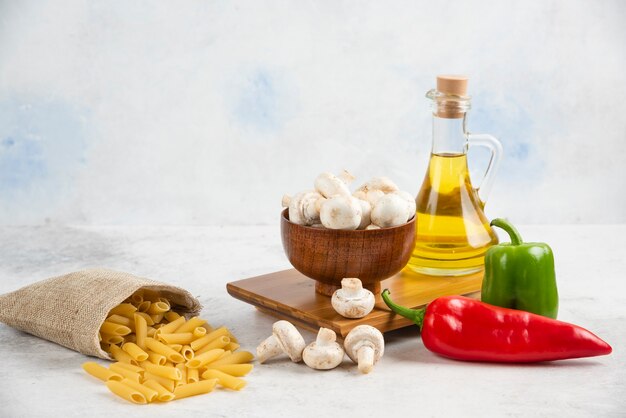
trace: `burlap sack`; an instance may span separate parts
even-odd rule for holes
[[[139,289],[144,288],[161,292],[171,303],[172,309],[187,316],[197,314],[201,309],[200,302],[186,290],[149,279],[107,269],[91,269],[71,273],[41,281],[12,292],[0,296],[0,321],[12,327],[59,344],[81,353],[106,359],[111,358],[99,347],[98,332],[109,311]]]

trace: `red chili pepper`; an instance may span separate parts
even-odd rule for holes
[[[448,296],[435,299],[426,308],[415,310],[397,305],[389,299],[389,292],[386,288],[382,294],[383,300],[393,311],[411,320],[420,327],[423,343],[427,349],[440,355],[458,360],[496,362],[534,362],[606,355],[613,351],[610,345],[589,331],[579,326],[523,311],[497,307],[472,299],[460,296]]]

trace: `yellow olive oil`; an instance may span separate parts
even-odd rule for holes
[[[408,265],[410,269],[419,273],[434,275],[459,275],[468,274],[482,270],[484,265],[484,255],[487,249],[499,241],[483,212],[484,205],[470,181],[466,154],[431,154],[428,170],[416,200],[417,232],[416,245]]]

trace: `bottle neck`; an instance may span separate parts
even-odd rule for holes
[[[466,154],[468,147],[465,128],[466,114],[464,112],[462,117],[452,118],[440,117],[433,113],[433,134],[432,153],[438,155],[451,154],[453,155]]]

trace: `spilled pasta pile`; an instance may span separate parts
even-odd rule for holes
[[[171,309],[170,302],[155,292],[140,290],[110,311],[99,332],[101,347],[116,360],[108,369],[94,362],[83,363],[83,368],[89,374],[105,382],[108,389],[115,394],[133,403],[144,404],[156,401],[163,402],[211,392],[217,384],[227,389],[241,390],[247,382],[240,378],[251,371],[253,355],[245,351],[235,351],[240,347],[235,338],[226,327],[214,329],[203,319],[196,317],[187,320]]]

